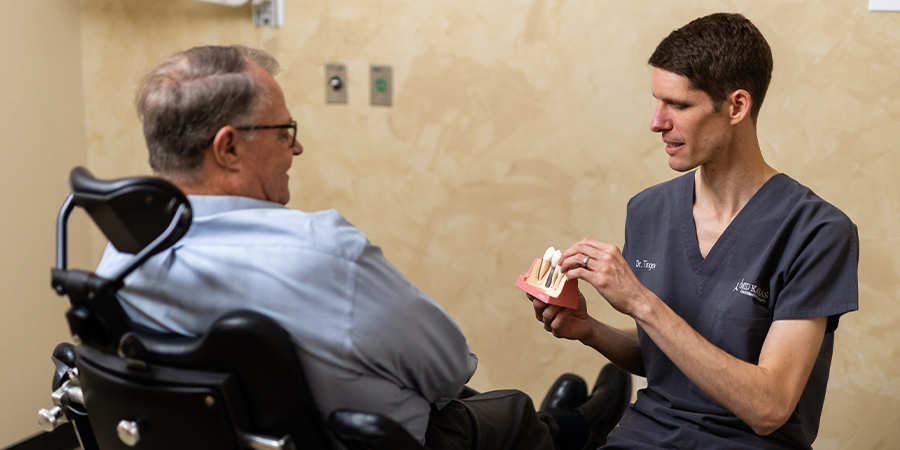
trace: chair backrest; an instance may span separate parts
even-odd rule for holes
[[[197,338],[129,333],[123,337],[119,355],[110,355],[82,345],[76,348],[80,383],[84,393],[84,402],[100,449],[126,448],[120,433],[123,422],[139,434],[139,448],[158,449],[221,449],[247,447],[253,436],[275,442],[288,436],[296,441],[296,449],[331,449],[322,419],[314,405],[301,364],[289,336],[272,319],[255,312],[242,310],[229,313],[215,321],[206,334]],[[283,448],[291,448],[290,441],[283,443]]]
[[[57,263],[51,274],[53,287],[59,295],[68,294],[72,307],[66,314],[72,333],[86,343],[113,352],[122,336],[130,330],[130,324],[115,295],[116,291],[121,288],[124,278],[156,253],[170,247],[187,233],[192,221],[192,215],[189,200],[177,187],[159,178],[149,177],[137,177],[106,181],[95,179],[85,168],[77,167],[70,174],[71,193],[61,209],[57,221]],[[90,272],[67,268],[67,228],[69,215],[76,206],[84,208],[117,249],[135,255],[117,273],[107,279]]]

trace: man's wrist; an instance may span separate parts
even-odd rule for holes
[[[652,292],[648,288],[643,288],[642,293],[634,304],[628,314],[638,323],[646,323],[651,320],[651,319],[654,314],[655,306],[662,301]]]
[[[596,348],[596,343],[598,334],[598,330],[599,322],[594,318],[589,316],[588,320],[590,331],[587,335],[578,338],[578,341],[585,345],[589,347]]]

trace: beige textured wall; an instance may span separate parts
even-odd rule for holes
[[[646,60],[662,36],[693,18],[715,11],[741,11],[757,24],[772,44],[776,65],[773,83],[760,119],[761,144],[770,163],[809,186],[843,210],[858,224],[861,238],[861,310],[842,319],[818,449],[892,448],[900,439],[900,397],[898,343],[900,241],[890,230],[900,217],[897,140],[900,116],[900,14],[867,12],[865,0],[807,1],[759,1],[623,2],[592,0],[401,1],[355,2],[319,0],[286,0],[286,27],[279,29],[254,29],[248,7],[231,8],[185,0],[82,0],[82,29],[89,166],[102,177],[148,173],[139,127],[130,103],[136,80],[156,61],[177,50],[198,44],[239,43],[262,47],[280,59],[284,70],[279,76],[306,150],[291,170],[292,207],[308,210],[336,208],[368,235],[404,273],[446,307],[459,322],[481,362],[472,384],[476,389],[522,388],[538,401],[557,375],[568,370],[592,380],[604,359],[578,344],[554,340],[535,323],[529,306],[512,282],[548,246],[565,247],[586,236],[621,244],[626,200],[644,187],[671,178],[659,137],[647,130],[653,107]],[[368,106],[368,64],[393,65],[394,107]],[[349,105],[324,105],[324,64],[345,62],[349,75]],[[630,324],[589,292],[589,307],[595,315],[618,325]]]
[[[68,192],[67,177],[72,166],[86,163],[82,93],[79,4],[70,0],[41,0],[32,2],[0,1],[0,156],[0,233],[0,306],[0,448],[40,431],[36,421],[38,408],[52,406],[50,387],[53,370],[50,356],[56,344],[68,339],[68,330],[63,317],[67,302],[55,295],[50,287],[49,269],[54,263],[55,217]],[[70,235],[73,267],[84,267],[89,247],[84,216],[74,216]]]

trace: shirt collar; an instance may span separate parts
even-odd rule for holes
[[[236,196],[194,195],[189,195],[188,199],[190,203],[194,217],[198,217],[211,215],[223,212],[246,209],[257,209],[276,208],[281,209],[286,207],[278,203],[246,197]]]

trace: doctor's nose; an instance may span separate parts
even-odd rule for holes
[[[651,131],[656,132],[662,132],[671,129],[671,123],[664,110],[664,105],[658,104],[650,123],[650,127]]]

